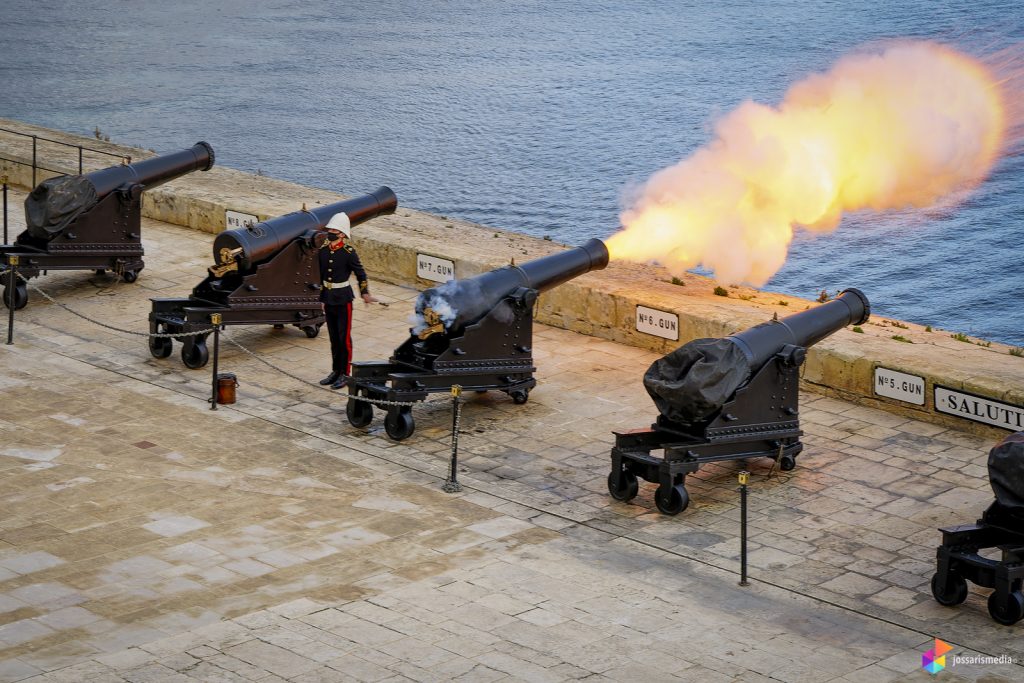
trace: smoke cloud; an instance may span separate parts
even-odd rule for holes
[[[613,258],[660,263],[677,274],[700,265],[714,271],[717,280],[761,286],[783,266],[796,227],[824,234],[836,229],[845,211],[926,207],[953,200],[985,178],[1004,147],[1004,131],[1016,121],[1007,121],[1005,81],[999,82],[992,68],[945,46],[918,41],[891,45],[879,51],[845,56],[829,72],[810,76],[792,86],[778,108],[747,101],[717,123],[714,139],[689,157],[657,173],[630,197],[621,218],[624,229],[606,241]]]

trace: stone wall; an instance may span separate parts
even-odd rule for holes
[[[888,319],[875,314],[860,333],[845,328],[812,348],[803,371],[804,388],[928,421],[1001,439],[1008,431],[935,411],[933,385],[938,385],[1017,406],[1024,406],[1024,358],[1011,355],[1009,346],[977,340],[959,341],[949,331],[927,330],[919,325]],[[692,274],[675,283],[661,267],[614,262],[606,270],[588,274],[541,295],[538,320],[544,323],[659,352],[667,352],[693,338],[725,335],[778,316],[782,317],[818,304],[794,297],[746,288],[728,288],[726,297],[715,295],[715,281]],[[356,228],[353,240],[372,278],[423,288],[435,284],[417,277],[417,254],[428,254],[453,261],[457,277],[468,277],[515,260],[523,262],[565,248],[557,243],[401,207],[402,188],[394,188],[401,206],[395,215],[374,220]],[[217,166],[210,171],[192,173],[144,194],[145,216],[213,234],[225,229],[225,210],[233,210],[256,215],[262,219],[346,198],[336,193]],[[874,387],[876,366],[924,377],[926,383],[923,407],[877,395]],[[31,140],[0,132],[0,169],[16,186],[31,186]],[[154,153],[3,119],[0,127],[140,159]],[[636,331],[636,308],[640,305],[679,315],[679,341],[668,340]],[[48,143],[39,145],[40,164],[77,173],[78,151]],[[109,166],[111,159],[85,154],[86,170]],[[373,178],[364,187],[348,188],[355,195],[377,189]],[[857,286],[856,282],[821,283],[829,287]],[[182,140],[179,150],[193,145],[195,140]],[[875,299],[874,308],[884,308],[885,302]]]

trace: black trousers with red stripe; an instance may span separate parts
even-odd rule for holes
[[[330,337],[332,356],[332,372],[350,375],[351,371],[352,347],[351,331],[352,311],[352,302],[340,305],[325,305],[326,324]]]

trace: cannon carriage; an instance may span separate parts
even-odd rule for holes
[[[990,450],[988,462],[989,479],[996,498],[975,523],[941,528],[942,542],[937,549],[937,567],[930,584],[933,596],[940,605],[952,607],[965,602],[968,596],[968,581],[982,587],[994,589],[987,599],[988,614],[998,623],[1012,625],[1024,619],[1024,431],[1009,436]],[[986,557],[982,550],[997,550],[1000,558]]]
[[[467,391],[484,392],[492,389],[506,393],[518,404],[526,403],[531,389],[535,386],[532,344],[534,305],[540,293],[590,271],[604,268],[608,262],[608,252],[603,242],[593,238],[581,246],[518,265],[510,265],[462,280],[454,280],[421,293],[416,302],[415,309],[418,324],[410,330],[410,337],[396,349],[388,361],[353,362],[349,394],[400,402],[422,402],[430,393],[449,392],[455,384]],[[390,438],[400,440],[409,437],[416,428],[410,406],[388,406],[384,428]],[[373,420],[373,409],[371,403],[349,398],[346,414],[351,426],[365,427]]]
[[[659,483],[654,502],[661,513],[674,515],[688,508],[689,498],[684,479],[708,462],[766,457],[774,459],[783,471],[792,470],[803,447],[799,425],[799,369],[805,359],[807,348],[847,325],[863,324],[871,314],[868,299],[857,289],[847,289],[834,300],[812,309],[778,320],[774,320],[724,338],[694,340],[654,363],[644,376],[644,385],[661,413],[650,428],[616,432],[607,489],[615,500],[629,501],[639,493],[639,479]]]
[[[113,271],[128,283],[134,282],[144,267],[144,251],[141,239],[142,192],[197,170],[209,170],[215,162],[213,148],[207,142],[198,142],[189,149],[136,162],[107,168],[76,176],[60,176],[42,181],[25,200],[26,230],[18,236],[13,244],[0,246],[0,272],[5,288],[3,301],[9,305],[11,295],[7,290],[13,283],[15,309],[23,308],[28,302],[27,284],[22,281],[13,282],[12,264],[20,276],[29,279],[51,270],[94,270],[98,272]]]
[[[303,210],[218,234],[213,243],[214,266],[209,267],[207,276],[187,298],[153,298],[149,317],[150,333],[180,334],[182,362],[189,368],[201,368],[208,362],[209,354],[205,334],[189,335],[210,329],[211,314],[219,314],[222,326],[251,325],[296,326],[310,338],[316,337],[325,320],[319,297],[321,286],[316,254],[319,244],[316,238],[334,215],[345,212],[354,226],[379,216],[393,213],[397,207],[397,198],[391,189],[382,187],[372,193],[323,206]],[[150,337],[149,348],[154,357],[165,358],[171,355],[174,343],[170,337]]]

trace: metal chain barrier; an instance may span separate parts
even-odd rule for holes
[[[175,338],[207,335],[214,331],[212,327],[193,332],[171,333],[153,333],[130,330],[113,326],[90,317],[72,309],[66,305],[59,302],[32,283],[18,272],[17,278],[25,282],[27,286],[51,303],[79,317],[99,326],[115,331],[136,336],[155,338]]]
[[[193,332],[183,333],[153,333],[130,330],[113,326],[85,315],[59,302],[44,291],[29,282],[27,278],[17,273],[18,279],[22,280],[34,291],[50,302],[77,316],[101,327],[115,331],[136,336],[152,338],[167,338],[176,339],[184,337],[204,336],[214,332],[214,327],[206,328]],[[226,340],[256,360],[296,381],[309,385],[319,390],[323,389],[319,384],[312,382],[268,361],[229,336],[225,335]],[[416,405],[415,401],[403,402],[372,398],[355,394],[348,394],[347,398],[380,406],[395,406],[404,407]]]
[[[263,358],[234,339],[229,336],[225,335],[226,340],[256,360],[273,369],[297,381],[308,385],[320,390],[324,389],[318,384],[298,376],[283,368]],[[346,398],[369,403],[381,406],[396,406],[403,407],[416,405],[419,402],[413,401],[408,402],[396,401],[390,401],[382,399],[377,399],[355,394],[348,394]]]

